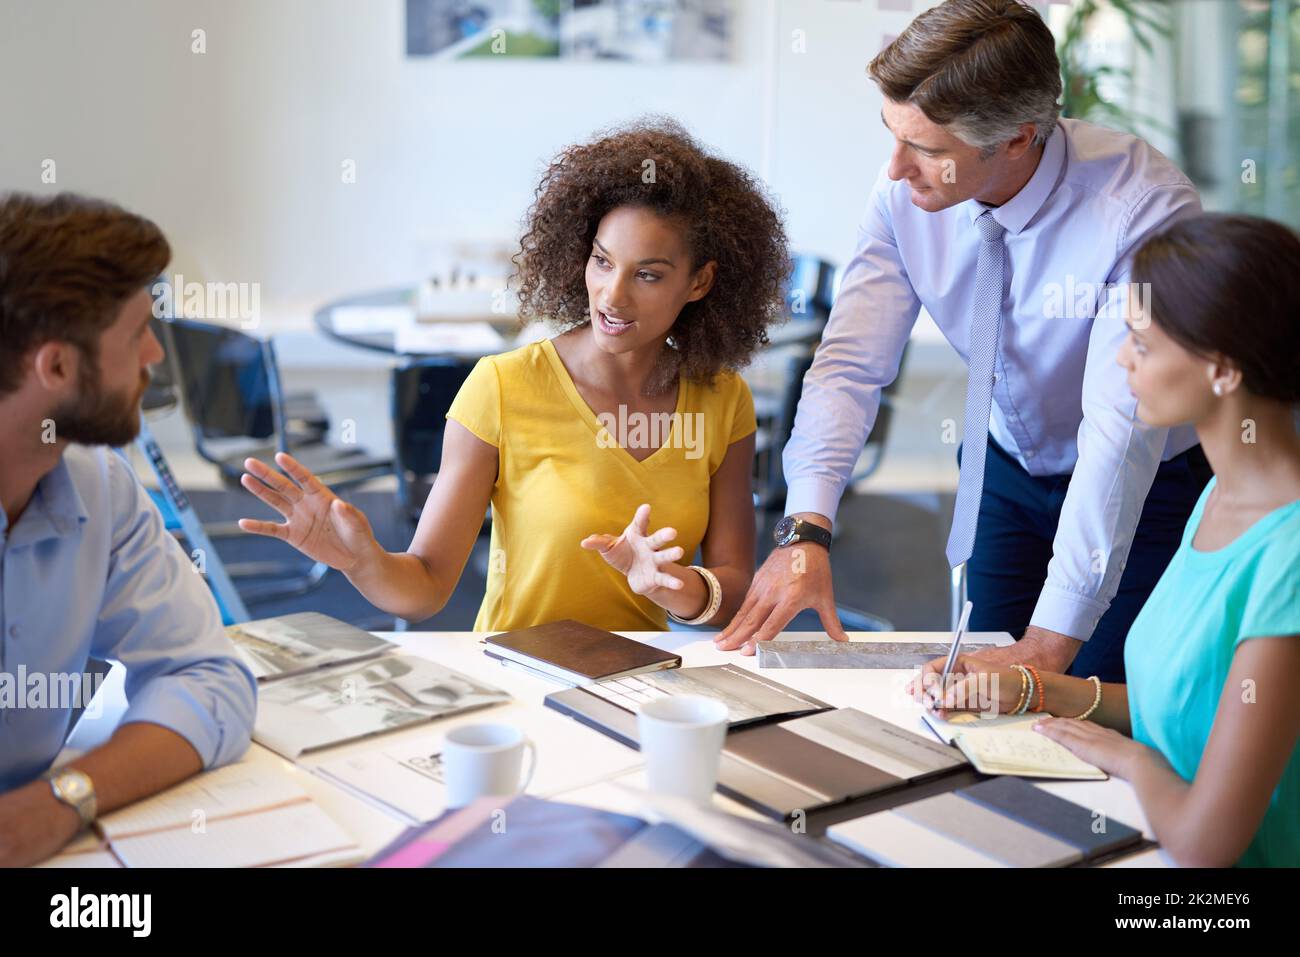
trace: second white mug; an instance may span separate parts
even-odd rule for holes
[[[703,804],[710,802],[717,780],[720,757],[728,725],[728,708],[720,701],[700,695],[676,695],[646,702],[638,710],[638,732],[650,791],[656,793],[674,795]]]

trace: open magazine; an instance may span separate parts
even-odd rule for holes
[[[227,631],[262,683],[253,739],[292,760],[303,753],[511,700],[508,692],[421,657],[394,653],[395,645],[319,613],[303,613],[233,626]]]
[[[226,630],[241,656],[260,683],[305,673],[334,664],[376,656],[395,649],[396,645],[347,623],[317,612],[306,612],[230,625]]]

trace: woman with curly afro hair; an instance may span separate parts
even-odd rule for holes
[[[418,621],[440,611],[458,582],[490,503],[493,517],[488,582],[474,630],[503,631],[570,618],[609,630],[665,630],[668,615],[690,624],[723,625],[741,605],[754,569],[755,527],[751,488],[755,422],[752,397],[739,372],[767,340],[766,328],[783,316],[783,290],[790,266],[782,218],[755,177],[705,150],[674,122],[654,118],[613,130],[561,152],[543,172],[516,257],[521,314],[551,324],[558,335],[479,361],[449,410],[441,466],[408,552],[388,553],[377,543],[363,514],[340,500],[287,455],[279,460],[301,489],[250,459],[244,485],[286,516],[284,525],[244,521],[247,530],[274,535],[343,572],[373,604],[397,616]],[[650,531],[650,512],[663,527]]]

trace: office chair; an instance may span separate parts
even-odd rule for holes
[[[823,321],[828,318],[838,289],[840,270],[832,263],[811,255],[801,254],[795,256],[785,295],[787,314],[792,321],[819,319]]]
[[[164,360],[151,368],[151,380],[142,400],[142,408],[152,416],[163,415],[173,410],[180,402],[179,391],[179,379],[176,368],[175,348],[170,336],[168,321],[174,317],[159,318],[161,311],[159,302],[163,294],[163,286],[171,281],[166,277],[160,277],[153,289],[155,312],[150,324],[155,336],[164,349]],[[330,425],[328,415],[314,392],[300,390],[286,393],[283,398],[285,421],[293,444],[299,445],[324,441]]]
[[[447,413],[457,393],[474,367],[474,361],[451,358],[429,358],[416,360],[393,370],[390,389],[390,402],[393,433],[394,468],[398,481],[398,500],[409,521],[416,523],[437,473],[441,460]]]
[[[272,341],[254,338],[236,329],[194,320],[166,319],[181,386],[181,396],[199,456],[217,466],[225,484],[239,488],[244,457],[254,457],[274,468],[274,455],[281,451],[290,453],[334,489],[347,488],[390,472],[392,461],[387,457],[371,455],[361,448],[331,445],[290,430]],[[219,450],[211,443],[229,439],[244,439],[254,443],[235,452]]]
[[[273,344],[232,328],[194,320],[164,318],[183,405],[198,455],[217,467],[225,485],[239,488],[245,457],[253,457],[275,469],[274,455],[280,451],[288,452],[337,492],[391,472],[392,459],[369,454],[362,448],[335,446],[290,432]],[[282,582],[243,590],[249,602],[304,593],[322,582],[329,568],[321,562],[314,563],[306,574],[297,574],[300,563],[275,561],[231,564],[230,571],[236,577],[289,578]],[[239,449],[219,449],[212,443],[238,439]]]

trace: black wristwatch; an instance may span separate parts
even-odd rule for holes
[[[802,541],[807,541],[824,546],[829,550],[832,540],[832,533],[821,526],[803,519],[787,516],[778,523],[774,532],[774,539],[777,546],[782,547]]]

